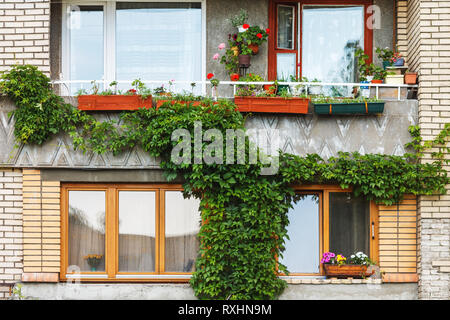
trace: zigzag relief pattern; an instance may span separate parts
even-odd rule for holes
[[[415,101],[387,102],[384,115],[378,116],[318,116],[313,114],[303,115],[254,115],[248,118],[246,125],[247,129],[254,129],[252,139],[265,150],[270,150],[272,154],[279,149],[283,151],[303,156],[309,153],[317,153],[326,159],[336,155],[340,151],[367,153],[384,153],[394,155],[401,155],[405,153],[403,145],[411,140],[407,128],[417,122],[417,107]],[[14,120],[7,116],[8,110],[0,104],[0,166],[78,168],[104,169],[109,168],[159,168],[159,160],[150,156],[138,147],[117,156],[107,153],[102,155],[98,155],[91,152],[84,154],[80,151],[73,150],[71,138],[64,135],[58,135],[43,145],[39,146],[24,145],[14,148]],[[103,113],[98,116],[102,120],[118,119],[117,113]]]

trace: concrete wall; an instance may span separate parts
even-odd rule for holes
[[[385,109],[383,115],[351,116],[319,116],[311,112],[306,115],[290,115],[260,114],[251,116],[247,119],[246,128],[259,130],[259,134],[253,134],[254,140],[261,146],[273,143],[272,134],[279,134],[280,139],[276,140],[279,148],[286,152],[304,156],[309,153],[317,153],[326,159],[337,155],[338,151],[358,151],[362,153],[381,153],[399,155],[406,153],[403,147],[411,139],[408,131],[408,127],[417,123],[417,100],[386,100]],[[159,160],[151,157],[138,147],[117,156],[110,154],[99,155],[89,152],[85,154],[73,150],[71,138],[66,135],[61,134],[48,141],[41,146],[29,145],[24,145],[14,148],[14,119],[8,118],[7,113],[15,108],[11,102],[4,98],[0,98],[0,126],[5,129],[0,131],[0,165],[12,167],[101,169],[159,169]],[[118,113],[100,113],[96,115],[99,119],[118,118]]]
[[[25,283],[22,288],[22,294],[29,299],[68,299],[75,300],[80,299],[84,300],[88,299],[103,300],[110,299],[131,300],[163,300],[167,299],[174,300],[192,300],[196,298],[191,287],[187,284],[67,284],[63,283],[55,284],[41,284]],[[300,300],[379,300],[383,299],[398,300],[413,300],[417,299],[417,284],[412,283],[408,284],[385,284],[371,287],[365,284],[337,284],[317,285],[311,284],[289,285],[280,297],[283,300],[291,299]]]

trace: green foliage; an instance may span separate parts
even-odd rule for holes
[[[16,121],[14,133],[18,142],[34,144],[41,144],[46,141],[52,136],[66,129],[70,126],[77,124],[81,115],[79,111],[71,105],[64,103],[62,98],[53,93],[49,84],[50,79],[41,72],[34,66],[25,65],[13,67],[8,73],[3,73],[1,77],[0,88],[1,92],[9,96],[15,103],[18,108],[11,113],[15,117]]]
[[[387,74],[387,72],[384,68],[377,66],[373,63],[368,64],[367,61],[370,57],[360,48],[358,48],[355,53],[355,55],[358,60],[358,67],[360,79],[362,81],[366,81],[368,76],[373,76],[373,79],[380,80],[384,80]]]
[[[362,97],[352,98],[346,97],[348,98],[340,98],[336,97],[322,96],[323,95],[312,98],[312,102],[317,104],[324,103],[330,104],[347,103],[354,103],[375,102],[383,102],[383,100],[378,99],[374,97],[372,98],[366,98]]]
[[[16,117],[16,137],[19,142],[40,144],[59,132],[65,132],[72,137],[76,149],[100,153],[111,152],[116,155],[137,145],[154,157],[161,157],[161,166],[170,182],[177,177],[184,178],[184,196],[199,198],[203,223],[199,232],[200,246],[196,266],[191,282],[196,295],[202,299],[275,299],[287,285],[279,276],[280,272],[288,273],[286,267],[277,261],[277,257],[282,257],[287,233],[288,218],[287,213],[293,202],[299,199],[291,186],[308,183],[336,183],[345,188],[352,186],[355,194],[388,205],[399,202],[406,193],[421,194],[444,193],[448,178],[442,164],[442,157],[434,162],[423,164],[417,161],[417,155],[391,156],[377,154],[341,153],[325,162],[318,154],[310,154],[304,157],[280,152],[279,172],[270,176],[260,175],[261,163],[251,164],[195,164],[191,154],[191,163],[175,164],[170,159],[171,152],[178,141],[172,141],[172,132],[177,129],[187,129],[194,140],[194,123],[201,120],[203,132],[212,128],[217,129],[225,136],[228,129],[244,129],[244,119],[233,103],[227,100],[205,100],[198,106],[192,108],[189,97],[178,97],[183,103],[166,103],[158,109],[141,109],[131,112],[122,112],[120,126],[117,121],[99,121],[84,112],[64,103],[62,99],[52,93],[48,84],[49,79],[30,66],[17,66],[3,76],[2,91],[16,102],[18,108],[14,113]],[[418,130],[412,128],[413,140],[409,146],[421,153],[425,151]],[[434,144],[445,145],[450,126],[446,126],[445,132],[437,137]],[[248,152],[251,145],[247,137],[244,145]],[[202,149],[208,144],[203,142]]]

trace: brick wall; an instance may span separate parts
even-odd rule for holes
[[[21,280],[23,266],[22,227],[22,175],[21,170],[15,169],[0,169],[0,299],[5,298],[9,295],[9,286]]]
[[[408,50],[407,24],[408,5],[406,0],[397,0],[396,13],[397,13],[396,20],[397,24],[396,27],[396,32],[397,48],[393,48],[400,52],[407,60]]]
[[[445,124],[450,122],[450,1],[428,0],[409,0],[408,5],[408,57],[410,66],[419,73],[420,86],[418,94],[419,106],[419,124],[424,140],[432,140],[443,128]],[[450,263],[450,191],[447,195],[420,197],[418,204],[418,263],[419,285],[419,299],[450,299],[450,271],[448,267]],[[423,157],[422,162],[432,161],[430,152]],[[449,191],[450,186],[446,186]]]
[[[50,0],[0,0],[0,72],[15,64],[30,64],[38,66],[44,72],[49,75],[50,74],[49,51],[49,32],[50,10]]]

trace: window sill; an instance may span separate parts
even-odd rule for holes
[[[284,280],[289,284],[311,284],[315,285],[334,284],[381,284],[383,283],[382,279],[374,279],[370,278],[366,279],[356,279],[350,278],[344,279],[330,278],[332,279],[320,278],[286,277],[280,277]]]

